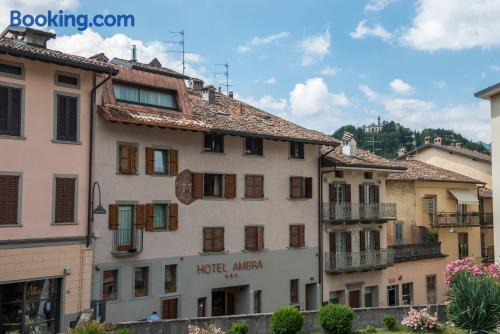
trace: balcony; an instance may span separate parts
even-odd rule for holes
[[[469,212],[465,213],[453,212],[439,212],[435,214],[433,221],[433,227],[443,227],[447,228],[451,227],[470,226],[480,226],[480,212]]]
[[[396,245],[390,246],[394,253],[394,262],[412,261],[415,260],[433,258],[442,257],[446,256],[441,253],[441,242],[435,242],[433,243],[426,243],[412,244]]]
[[[392,249],[382,249],[380,250],[376,250],[360,252],[340,253],[325,253],[325,271],[333,273],[339,273],[363,271],[382,269],[394,264],[394,254]]]
[[[327,222],[364,221],[389,220],[396,219],[396,203],[323,203],[323,220]]]
[[[493,227],[493,213],[480,213],[480,225],[486,227]]]
[[[490,263],[494,262],[494,246],[491,246],[483,248],[481,250],[482,263]]]
[[[135,227],[131,228],[123,228],[119,227],[118,229],[113,231],[112,254],[116,256],[132,256],[142,252],[143,248],[143,230]]]

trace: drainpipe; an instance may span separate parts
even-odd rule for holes
[[[93,162],[93,153],[94,131],[94,113],[96,101],[96,93],[97,89],[107,82],[111,78],[113,74],[109,73],[107,77],[97,85],[95,85],[96,77],[94,73],[94,86],[91,92],[90,115],[89,140],[89,163],[88,168],[89,172],[88,181],[88,208],[87,227],[87,231],[86,246],[89,247],[91,243],[92,233],[93,233],[92,218],[92,214],[93,208],[91,207],[92,197]]]
[[[320,308],[323,304],[323,250],[323,216],[322,212],[323,194],[323,186],[322,177],[324,173],[321,169],[321,162],[322,158],[326,156],[335,150],[335,146],[334,148],[325,153],[320,155],[318,159],[318,220],[319,218],[318,224],[319,228],[318,229],[319,253],[318,251],[319,270],[319,274],[318,278],[320,289],[320,294],[319,292],[320,300]],[[336,166],[334,162],[334,168],[336,171]]]

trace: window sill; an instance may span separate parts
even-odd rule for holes
[[[6,227],[4,228],[11,227],[21,227],[24,225],[20,224],[0,224],[0,228]]]
[[[154,173],[152,174],[147,174],[148,176],[157,177],[170,177],[174,176],[168,173]],[[132,175],[139,175],[137,174],[131,174]],[[126,174],[126,175],[130,175],[130,174]]]
[[[303,245],[305,246],[295,247],[288,246],[287,249],[292,250],[298,250],[310,248],[308,245]]]
[[[229,199],[223,196],[205,196],[201,199],[205,200],[220,201],[224,201]]]
[[[128,252],[130,251],[111,251],[112,255],[116,257],[126,257],[135,256],[141,253],[143,251]]]
[[[297,161],[303,161],[306,159],[304,158],[299,158],[293,157],[289,157],[288,160]]]
[[[138,297],[133,296],[133,297],[128,300],[130,301],[136,301],[143,300],[152,299],[153,297],[154,296],[147,295],[146,296],[142,296]]]
[[[263,249],[253,250],[248,250],[246,249],[240,251],[243,253],[259,253],[266,252],[270,249],[264,248]]]
[[[266,157],[264,155],[250,154],[245,154],[244,152],[243,156],[245,157],[254,158],[262,158]]]
[[[205,256],[214,255],[221,255],[229,253],[229,251],[216,251],[212,252],[199,252],[199,255]]]
[[[158,233],[167,232],[172,232],[175,230],[167,229],[156,229],[149,231],[145,230],[143,231],[148,232],[156,233],[160,232]]]
[[[118,172],[117,170],[116,175],[131,176],[139,176],[139,173],[126,173]]]
[[[241,200],[250,201],[266,201],[270,198],[265,197],[259,198],[243,197],[242,196]]]
[[[81,145],[83,144],[79,141],[69,141],[53,139],[52,142],[53,143],[58,144],[62,144],[77,145]]]
[[[292,201],[304,201],[312,199],[310,198],[293,198],[287,197],[287,200]]]
[[[61,223],[51,222],[50,226],[51,225],[54,226],[58,226],[63,225],[61,226],[70,225],[76,225],[80,224],[76,221],[77,222],[67,222]]]
[[[225,152],[221,152],[209,151],[203,151],[200,153],[208,155],[222,156],[225,155]]]
[[[0,135],[0,139],[4,139],[21,140],[26,140],[26,137],[24,136],[5,135]]]

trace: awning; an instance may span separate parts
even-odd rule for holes
[[[479,202],[477,194],[475,191],[468,189],[448,189],[449,192],[455,197],[458,202],[458,204],[478,204]]]

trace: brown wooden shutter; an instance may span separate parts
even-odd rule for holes
[[[192,190],[193,198],[197,198],[198,199],[203,198],[203,174],[201,173],[193,173],[192,176]]]
[[[262,198],[264,197],[263,188],[263,184],[264,176],[260,175],[256,176],[254,176],[254,194],[256,198]]]
[[[146,205],[146,231],[154,231],[154,210],[155,206],[153,203],[149,203],[147,204]]]
[[[334,232],[330,232],[329,235],[329,243],[330,243],[329,247],[330,253],[336,253],[336,233]]]
[[[344,199],[346,203],[350,203],[351,201],[351,185],[349,184],[344,184],[344,188],[345,190],[344,195],[345,193],[345,197]]]
[[[330,203],[334,203],[336,200],[336,189],[335,184],[331,183],[330,185],[329,183],[329,201]]]
[[[224,251],[224,228],[215,228],[214,231],[214,239],[213,243],[214,247],[214,251]]]
[[[299,225],[299,234],[300,232],[299,245],[300,247],[304,247],[305,245],[305,225],[301,224],[303,225]]]
[[[308,199],[312,198],[312,194],[313,190],[312,191],[313,185],[312,187],[313,181],[312,177],[306,177],[304,182],[305,190],[304,195],[305,193],[305,198],[309,198]]]
[[[301,233],[301,226],[304,226],[302,225],[290,225],[290,247],[297,248],[297,247],[301,247],[301,238],[303,235],[303,233]]]
[[[251,227],[246,226],[248,227],[245,227],[245,249],[248,250],[256,250],[257,246],[257,234],[256,227],[251,226]]]
[[[346,252],[350,253],[351,251],[352,253],[352,245],[351,236],[351,232],[343,232],[345,233],[346,243]]]
[[[111,204],[109,205],[108,214],[108,228],[111,230],[116,230],[118,229],[119,221],[118,217],[119,213],[119,205],[117,204]]]
[[[259,226],[258,228],[257,226],[257,249],[259,250],[263,250],[264,248],[264,228],[263,226]]]
[[[137,147],[132,145],[130,147],[130,173],[133,174],[137,173]]]
[[[175,299],[171,299],[163,300],[162,303],[162,319],[177,319],[178,317],[178,300],[176,297]]]
[[[359,202],[361,203],[365,203],[364,185],[359,185]]]
[[[253,184],[254,180],[253,176],[249,175],[246,175],[245,178],[245,196],[246,198],[250,198],[254,197],[254,188]]]
[[[226,174],[225,177],[225,197],[229,199],[237,197],[236,196],[236,174]]]
[[[75,203],[75,179],[71,178],[56,178],[55,183],[55,212],[54,223],[69,223],[75,221],[74,215]]]
[[[130,173],[130,146],[122,144],[120,144],[118,148],[119,153],[119,172],[122,173]]]
[[[135,207],[136,218],[135,223],[135,227],[140,229],[144,228],[146,219],[146,206],[143,204],[137,204]]]
[[[178,205],[177,203],[174,203],[170,204],[170,230],[174,230],[172,231],[178,230]]]
[[[374,185],[374,203],[379,203],[380,197],[380,189],[378,185]]]
[[[170,175],[175,176],[179,175],[178,174],[178,150],[171,150],[169,151],[170,159]]]
[[[0,225],[11,224],[17,224],[18,206],[19,182],[19,176],[3,175],[0,178]]]
[[[146,174],[151,175],[155,174],[154,173],[154,162],[155,158],[154,153],[154,148],[150,147],[146,147]]]
[[[294,199],[303,197],[302,196],[302,178],[300,177],[290,177],[290,198]]]
[[[214,247],[213,246],[213,236],[214,232],[212,228],[206,228],[204,229],[203,230],[203,251],[205,252],[209,252],[213,251]]]
[[[359,231],[359,244],[360,252],[364,252],[365,250],[365,232],[366,231],[363,230]]]
[[[375,245],[375,250],[380,250],[380,231],[376,230],[374,232],[375,243],[374,247]]]

